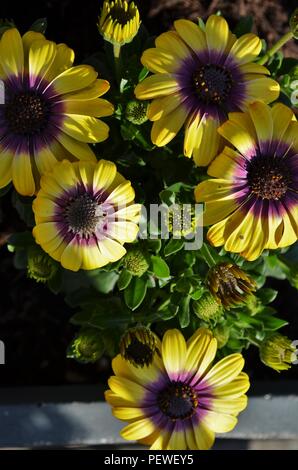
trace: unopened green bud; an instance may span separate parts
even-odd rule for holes
[[[126,331],[122,337],[120,343],[120,352],[123,358],[131,363],[136,367],[141,367],[148,366],[152,363],[154,356],[158,349],[158,340],[156,336],[149,328],[142,326],[139,327],[131,328]]]
[[[195,314],[201,319],[207,322],[214,320],[218,320],[223,314],[223,309],[221,305],[217,301],[214,296],[209,293],[205,293],[199,300],[193,302],[193,309]]]
[[[40,248],[38,246],[30,248],[28,252],[27,269],[27,273],[28,277],[33,279],[38,282],[45,283],[54,277],[57,271],[58,267],[57,263],[50,257]]]
[[[148,104],[146,101],[130,100],[127,104],[125,112],[125,116],[128,121],[136,125],[140,125],[144,123],[148,120],[147,114]]]
[[[146,257],[143,252],[139,247],[131,247],[126,254],[123,259],[123,264],[125,268],[128,272],[134,276],[138,276],[139,277],[143,275],[148,269],[149,268],[149,264]]]
[[[277,371],[288,370],[291,366],[297,359],[297,351],[295,346],[291,340],[285,336],[284,336],[279,333],[274,333],[263,341],[260,347],[260,357],[262,362],[269,367]]]
[[[101,334],[98,329],[93,328],[89,327],[83,327],[80,331],[76,337],[73,341],[70,347],[70,352],[67,356],[77,359],[78,361],[87,363],[90,362],[92,363],[97,361],[102,355],[104,350],[104,345],[103,340]]]
[[[227,325],[221,324],[223,325],[218,325],[214,328],[213,333],[214,337],[217,339],[218,349],[219,349],[225,346],[227,343],[229,339],[230,331],[229,327]]]

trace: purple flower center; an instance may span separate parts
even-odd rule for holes
[[[47,103],[41,95],[34,91],[30,91],[28,92],[23,92],[15,95],[7,102],[5,109],[5,116],[11,131],[16,134],[26,135],[30,136],[31,135],[37,134],[44,130],[48,123],[49,117],[49,107]]]
[[[247,176],[248,184],[252,193],[263,199],[274,200],[280,200],[286,193],[292,181],[291,174],[287,165],[286,164],[285,159],[276,157],[269,155],[264,156],[260,155],[256,155],[247,165]]]
[[[69,202],[65,209],[65,215],[69,230],[70,231],[83,237],[87,237],[95,233],[97,226],[105,214],[101,211],[100,206],[96,200],[86,193],[79,196]]]
[[[196,92],[201,101],[206,104],[223,104],[230,94],[233,84],[232,76],[229,70],[223,66],[215,64],[207,64],[199,67],[197,71],[193,75],[193,80]]]
[[[160,409],[167,417],[174,421],[178,420],[182,420],[190,418],[195,412],[195,411],[198,406],[198,397],[196,392],[194,388],[189,385],[179,381],[175,383],[173,380],[167,387],[160,391],[157,398],[157,402]]]

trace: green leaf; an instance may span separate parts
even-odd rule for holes
[[[189,309],[190,301],[190,296],[186,295],[187,296],[183,297],[179,304],[178,316],[181,328],[185,328],[189,325],[190,321],[190,307]]]
[[[147,291],[147,282],[144,278],[133,277],[133,278],[130,283],[126,290],[124,292],[124,299],[127,306],[128,307],[132,310],[134,310],[140,306],[144,299]]]
[[[249,15],[250,16],[241,17],[237,24],[233,32],[237,37],[238,38],[245,34],[249,33],[252,31],[253,23],[253,17]]]
[[[147,76],[149,74],[149,70],[145,67],[144,66],[139,74],[138,79],[139,83],[140,82],[144,80]]]
[[[282,319],[274,317],[275,316],[266,316],[268,317],[264,318],[263,317],[264,329],[272,331],[275,331],[289,324],[288,323],[288,322]]]
[[[126,289],[131,281],[132,277],[132,274],[127,271],[128,270],[123,269],[118,279],[117,284],[118,288],[120,291]]]
[[[278,294],[278,291],[275,290],[270,288],[261,288],[257,293],[257,297],[260,298],[263,304],[266,305],[274,301]]]
[[[286,278],[287,271],[289,271],[284,263],[280,260],[279,259],[277,255],[269,255],[268,257],[264,257],[264,263],[263,272],[264,276],[269,277],[271,277],[282,280]]]
[[[39,18],[30,26],[29,30],[32,31],[38,32],[44,34],[45,34],[47,27],[47,18]]]
[[[178,252],[179,251],[184,247],[184,240],[180,239],[171,239],[167,244],[164,249],[164,253],[165,257],[166,257]]]
[[[151,255],[151,269],[155,275],[159,278],[166,278],[170,277],[170,271],[169,267],[165,261],[160,257],[155,255]]]
[[[162,243],[160,239],[148,239],[146,243],[147,243],[148,247],[149,250],[155,252],[153,253],[158,253],[160,250],[162,246]]]
[[[20,196],[15,190],[12,194],[12,203],[15,208],[17,211],[20,217],[25,223],[28,227],[32,227],[35,225],[35,221],[34,214],[32,208],[32,206],[33,198]]]
[[[97,291],[101,293],[106,294],[110,293],[114,288],[118,280],[119,276],[117,273],[110,271],[112,272],[104,272],[99,269],[98,269],[90,271],[86,271],[85,275],[89,279],[90,283]]]

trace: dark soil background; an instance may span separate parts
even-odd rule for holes
[[[104,381],[109,372],[107,360],[103,359],[97,364],[89,366],[78,364],[74,361],[65,359],[65,351],[74,331],[67,321],[73,313],[65,304],[62,297],[51,294],[45,287],[26,278],[25,274],[15,270],[12,263],[12,256],[2,244],[15,222],[16,217],[11,208],[0,226],[0,338],[6,344],[6,365],[0,368],[0,384],[5,386],[18,385],[50,385],[78,383],[95,383]],[[181,17],[195,19],[199,16],[205,18],[219,9],[233,28],[241,16],[252,15],[255,21],[255,31],[271,44],[287,30],[289,14],[297,5],[296,0],[143,0],[136,1],[140,9],[143,22],[153,34],[157,34],[169,28],[174,20]],[[0,9],[0,18],[12,18],[22,32],[26,31],[37,18],[47,17],[48,21],[47,37],[57,42],[65,42],[75,50],[77,62],[95,52],[101,44],[101,39],[97,31],[96,24],[102,1],[94,0],[86,0],[82,2],[67,0],[57,0],[39,1],[1,0]],[[271,280],[271,287],[278,289],[280,293],[275,303],[281,317],[291,321],[291,326],[283,331],[293,339],[298,339],[297,304],[297,293],[287,282]],[[247,355],[247,369],[252,379],[281,380],[297,377],[297,367],[293,367],[290,371],[280,375],[262,365],[258,357],[258,351],[251,349]],[[284,48],[285,55],[298,56],[298,42],[293,41]]]

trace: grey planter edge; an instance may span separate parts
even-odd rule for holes
[[[119,432],[124,424],[117,420],[112,416],[110,407],[102,400],[102,391],[93,386],[88,389],[88,393],[81,396],[77,392],[74,399],[67,399],[67,387],[40,388],[36,397],[36,389],[0,390],[0,448],[21,448],[90,446],[95,445],[119,445],[128,444],[120,437]],[[298,439],[298,394],[280,395],[265,394],[250,397],[247,409],[240,414],[238,424],[232,432],[222,435],[218,433],[219,438],[244,440],[261,439],[281,440],[286,439]]]

